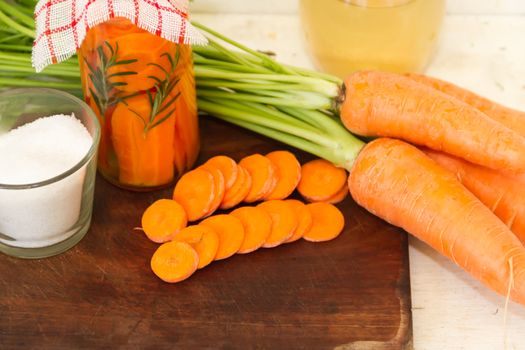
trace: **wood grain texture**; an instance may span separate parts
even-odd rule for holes
[[[349,198],[339,205],[345,214],[346,230],[335,240],[325,243],[297,242],[215,262],[181,283],[171,285],[161,281],[150,271],[149,260],[157,245],[147,240],[143,233],[132,229],[140,224],[140,217],[145,208],[158,198],[171,196],[171,188],[151,193],[134,193],[119,189],[98,178],[92,226],[85,238],[74,248],[56,257],[30,261],[0,256],[0,349],[91,349],[96,348],[187,349],[403,349],[411,347],[410,293],[406,234],[376,218],[359,207]],[[245,155],[285,148],[280,144],[220,122],[205,119],[200,122],[204,141],[200,162],[216,154],[227,154],[238,160]],[[303,162],[311,157],[298,152]]]

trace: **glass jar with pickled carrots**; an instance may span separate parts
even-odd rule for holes
[[[102,131],[98,154],[98,170],[106,179],[120,187],[135,190],[151,190],[163,187],[172,183],[195,162],[199,151],[199,138],[195,86],[191,47],[174,43],[139,28],[125,18],[114,18],[89,30],[78,52],[84,98],[98,116]]]
[[[445,11],[445,0],[300,0],[300,14],[307,45],[316,66],[322,70],[344,78],[353,71],[365,69],[373,69],[397,72],[419,72],[424,70],[430,61],[435,50],[442,21]]]

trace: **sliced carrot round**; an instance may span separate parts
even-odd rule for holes
[[[194,221],[200,219],[210,211],[215,195],[215,183],[213,175],[208,170],[198,168],[184,174],[177,183],[174,188],[173,199],[181,204],[185,210],[189,221]]]
[[[220,156],[215,156],[209,159],[205,164],[211,165],[215,167],[221,171],[224,177],[225,183],[225,190],[228,191],[232,187],[236,180],[239,173],[237,163],[231,158],[227,156],[219,155]]]
[[[341,190],[339,191],[333,196],[325,200],[325,202],[332,204],[336,204],[342,202],[348,196],[349,192],[348,186],[345,184]]]
[[[304,233],[309,230],[312,225],[313,221],[312,216],[304,203],[298,200],[294,199],[289,199],[285,201],[289,204],[296,214],[298,218],[298,225],[292,236],[285,241],[285,243],[289,243],[294,242],[298,240],[303,237]]]
[[[245,175],[247,172],[242,168],[238,165],[236,165],[237,169],[237,175],[235,181],[231,187],[225,191],[225,196],[224,194],[223,200],[220,206],[221,209],[228,209],[238,204],[238,202],[230,206],[227,206],[232,203],[232,199],[237,196],[238,198],[238,193],[245,184],[246,177]]]
[[[211,263],[214,259],[218,249],[219,243],[219,239],[217,233],[212,228],[202,225],[192,225],[183,229],[176,234],[174,238],[175,241],[184,242],[190,244],[197,253],[199,258],[199,262],[197,268],[200,269]]]
[[[275,151],[267,154],[266,157],[275,165],[277,182],[274,189],[265,197],[266,200],[285,199],[295,190],[301,178],[301,166],[295,155],[288,151]]]
[[[264,209],[270,216],[272,220],[272,228],[270,234],[263,245],[263,247],[268,248],[277,246],[289,239],[294,234],[299,222],[297,215],[289,203],[281,200],[272,200],[261,203],[257,207]]]
[[[223,214],[218,214],[210,217],[202,221],[199,225],[207,226],[214,230],[217,234],[219,239],[219,246],[214,260],[219,260],[227,258],[236,253],[242,245],[244,238],[244,228],[241,221],[237,218],[231,215]]]
[[[238,165],[238,176],[236,181],[229,191],[226,192],[223,200],[220,207],[222,209],[228,209],[233,207],[237,205],[242,202],[250,190],[251,188],[252,180],[251,176],[246,169]]]
[[[250,203],[263,199],[266,195],[272,191],[276,184],[275,171],[275,165],[266,157],[260,154],[253,154],[242,159],[239,163],[239,165],[246,169],[251,176],[252,182],[250,190],[244,199],[244,201]]]
[[[312,198],[304,196],[304,197],[307,201],[312,203],[319,202],[324,202],[332,204],[336,204],[341,202],[346,198],[349,193],[348,186],[345,184],[336,194],[331,197],[328,198],[323,200],[313,200]]]
[[[188,243],[173,241],[162,244],[157,250],[156,250],[151,259],[150,265],[153,272],[161,279],[166,282],[173,283],[181,281],[192,275],[196,270],[199,262],[199,258],[197,252]]]
[[[182,229],[187,225],[187,218],[185,210],[180,204],[173,200],[169,199],[161,199],[156,201],[147,208],[143,214],[141,220],[142,228],[147,237],[154,242],[161,243],[169,241]]]
[[[331,204],[323,202],[316,203],[312,203],[305,206],[310,211],[313,220],[312,225],[308,231],[304,233],[303,238],[308,241],[317,242],[327,241],[335,238],[342,232],[345,223],[344,216],[338,208]]]
[[[300,194],[306,198],[313,201],[323,201],[335,195],[346,184],[347,175],[345,170],[337,167],[328,161],[321,159],[317,159],[306,163],[302,167],[301,178],[297,188]]]
[[[225,182],[223,174],[220,170],[214,166],[210,164],[204,164],[198,168],[204,169],[208,171],[212,174],[214,181],[214,190],[213,199],[208,212],[201,217],[206,217],[214,213],[219,207],[224,197],[225,191]]]
[[[249,253],[254,251],[261,247],[269,236],[272,229],[272,218],[266,211],[261,208],[255,207],[240,207],[229,214],[239,219],[242,223],[244,228],[245,236],[241,246],[238,251],[238,253]]]

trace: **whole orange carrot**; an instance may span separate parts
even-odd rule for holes
[[[525,208],[523,200],[525,196],[525,174],[505,174],[482,167],[442,153],[425,150],[425,152],[441,165],[457,174],[462,183],[501,218],[525,244]],[[414,73],[408,73],[407,76],[415,81],[431,87],[466,103],[482,112],[490,118],[525,137],[525,112],[518,111],[504,106],[451,83],[425,75]]]
[[[505,295],[512,280],[510,298],[525,305],[525,248],[514,234],[484,205],[458,181],[452,173],[444,169],[415,147],[398,140],[384,138],[380,138],[366,145],[356,160],[349,177],[349,189],[356,202],[374,214],[395,225],[401,227],[434,248],[498,293]]]
[[[525,112],[512,109],[497,103],[454,84],[435,78],[420,74],[410,73],[406,75],[413,80],[431,87],[464,102],[481,111],[491,118],[508,127],[523,136],[525,136]]]
[[[508,226],[525,245],[525,184],[518,181],[516,179],[491,169],[470,163],[462,159],[428,149],[423,151],[441,166],[455,174],[464,186],[489,208]]]
[[[337,104],[325,103],[321,97],[315,105],[286,94],[290,90],[296,92],[301,88],[291,86],[292,81],[299,82],[302,88],[333,98],[324,83],[341,83],[324,75],[281,65],[273,60],[269,65],[266,58],[208,29],[204,28],[211,35],[246,51],[242,55],[223,47],[212,55],[204,50],[197,51],[212,62],[197,71],[197,86],[202,92],[198,98],[199,109],[213,116],[304,150],[351,171],[349,187],[355,199],[373,213],[403,228],[428,243],[496,291],[503,294],[512,286],[511,298],[525,305],[525,248],[509,228],[460,183],[453,174],[440,166],[415,147],[400,141],[378,139],[367,146],[358,141],[335,120]],[[356,117],[356,123],[366,131],[370,123],[376,133],[393,131],[406,138],[414,137],[423,144],[429,144],[440,150],[452,150],[461,156],[498,168],[523,169],[525,164],[524,140],[514,132],[498,124],[476,109],[443,93],[402,76],[385,81],[365,73],[359,73],[348,79],[346,99],[342,104],[342,119]],[[223,50],[240,59],[228,65],[229,71],[221,72],[212,65]],[[274,92],[263,91],[253,79],[263,83],[261,87],[268,88],[275,87]],[[265,71],[253,67],[252,62],[257,62]],[[241,83],[237,80],[245,79],[248,83]],[[317,84],[319,78],[324,84]],[[212,82],[203,80],[213,78]]]
[[[345,126],[351,131],[364,136],[382,136],[398,138],[463,158],[471,162],[492,168],[510,171],[525,171],[525,138],[488,117],[483,113],[469,105],[428,86],[418,83],[405,76],[387,72],[365,71],[352,74],[345,80],[346,96],[341,109],[341,118]]]

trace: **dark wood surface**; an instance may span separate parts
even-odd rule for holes
[[[338,206],[345,212],[346,230],[334,241],[323,243],[298,242],[234,257],[212,264],[180,284],[163,283],[150,271],[149,260],[157,245],[147,240],[141,232],[131,229],[139,225],[142,211],[156,199],[170,196],[171,189],[148,193],[134,193],[119,189],[98,178],[92,226],[85,238],[74,248],[59,256],[38,260],[23,260],[0,255],[0,349],[99,349],[130,348],[153,349],[403,349],[411,347],[410,293],[406,234],[378,219],[359,207],[349,198]],[[205,120],[200,123],[204,139],[200,161],[216,154],[228,154],[238,160],[243,156],[256,152],[261,153],[285,147],[267,139],[217,121]],[[308,156],[298,153],[304,162]]]

